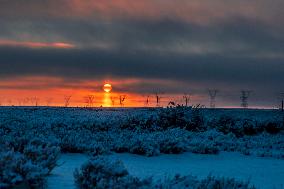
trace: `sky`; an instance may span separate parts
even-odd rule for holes
[[[151,103],[155,104],[153,94],[159,93],[165,105],[169,100],[183,103],[182,97],[184,93],[191,95],[191,103],[209,105],[208,89],[217,89],[216,105],[220,107],[240,107],[240,90],[250,90],[249,105],[253,107],[276,107],[279,102],[279,94],[284,91],[284,0],[167,0],[44,0],[0,0],[0,105],[27,105],[32,103],[31,98],[38,98],[41,105],[50,104],[57,105],[64,104],[64,97],[72,95],[71,106],[84,106],[84,97],[91,95],[95,96],[96,105],[110,106],[105,101],[111,97],[116,99],[117,106],[119,95],[127,95],[125,106],[139,106],[144,105],[146,98],[150,96]],[[101,87],[105,83],[112,83],[113,89],[110,94],[105,94]]]

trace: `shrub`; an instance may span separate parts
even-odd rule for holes
[[[186,151],[186,145],[185,147],[184,142],[179,140],[174,140],[169,139],[161,141],[160,142],[160,151],[161,153],[170,154],[179,154]]]
[[[205,118],[202,112],[202,110],[203,106],[199,105],[198,105],[194,107],[193,106],[191,113],[191,118],[189,122],[186,126],[186,130],[191,131],[203,131],[207,130],[207,126],[205,124]]]
[[[120,129],[125,130],[125,129],[130,130],[137,130],[141,129],[143,130],[154,131],[159,129],[157,126],[157,118],[152,115],[148,117],[138,116],[137,115],[129,117],[121,123],[120,128]]]
[[[178,107],[168,107],[164,109],[161,109],[158,115],[158,125],[163,129],[167,129],[177,127],[182,128],[186,128],[190,120],[188,119],[187,114],[189,112],[190,108],[181,106],[176,106]]]
[[[48,169],[41,166],[40,165],[33,162],[21,153],[12,151],[7,151],[9,152],[4,152],[0,153],[0,188],[10,188],[17,185],[22,184],[20,183],[25,183],[30,186],[34,187],[38,186],[43,185],[44,178],[48,173]]]
[[[250,119],[239,119],[231,117],[232,116],[223,115],[216,121],[215,119],[211,124],[219,131],[225,134],[233,133],[234,135],[238,137],[242,137],[246,135],[250,136],[255,135],[261,132],[261,128],[259,127],[257,127],[256,122]]]
[[[182,176],[177,175],[173,178],[169,178],[164,180],[154,181],[150,178],[142,180],[135,177],[131,176],[120,161],[112,161],[104,157],[99,157],[90,160],[82,166],[80,171],[76,169],[74,173],[75,180],[79,187],[83,189],[111,189],[151,189],[155,188],[164,189],[183,189],[187,188],[194,189],[253,189],[254,187],[249,185],[249,182],[245,182],[237,181],[235,179],[219,177],[208,176],[207,178],[199,180],[195,177],[190,175],[181,177]]]
[[[242,122],[243,132],[244,135],[248,135],[250,136],[255,135],[259,133],[259,129],[258,129],[253,121],[248,119],[244,119]]]
[[[218,177],[208,176],[207,178],[200,180],[193,176],[184,176],[182,177],[178,175],[176,175],[173,179],[169,179],[164,182],[162,182],[156,186],[157,188],[164,189],[169,189],[167,188],[176,189],[183,189],[187,188],[194,189],[252,189],[256,188],[254,186],[250,186],[249,182],[245,182],[237,181],[234,179],[230,178]]]
[[[231,178],[227,178],[221,177],[221,178],[210,176],[208,176],[208,177],[200,181],[197,188],[204,189],[217,189],[215,188],[222,189],[251,189],[255,188],[254,186],[250,186],[249,183],[250,182],[243,182],[234,180],[236,179]]]
[[[268,133],[272,134],[276,134],[280,132],[282,130],[284,130],[284,129],[281,123],[279,122],[268,122],[264,127],[265,131]]]
[[[60,148],[55,145],[57,144],[49,143],[41,139],[37,138],[30,140],[26,137],[15,137],[15,140],[9,139],[5,144],[1,143],[0,147],[4,147],[0,151],[0,188],[11,187],[16,185],[20,185],[20,187],[27,186],[31,187],[42,185],[44,180],[44,177],[48,175],[57,164],[56,163],[59,157],[60,153]]]
[[[33,139],[26,145],[23,151],[23,154],[34,163],[39,165],[44,168],[47,168],[50,173],[57,165],[57,160],[59,159],[60,153],[60,148],[49,143],[47,143],[39,139]]]
[[[189,149],[190,152],[200,154],[217,154],[219,152],[219,148],[215,146],[212,142],[208,141],[198,141],[200,142],[195,142],[190,144]]]
[[[151,181],[150,179],[141,181],[137,178],[130,175],[124,166],[121,161],[113,161],[104,157],[96,157],[96,158],[89,160],[87,163],[83,164],[80,170],[76,169],[74,173],[75,180],[79,187],[83,189],[130,189],[139,188],[143,186],[150,185]]]
[[[225,134],[227,134],[231,132],[232,132],[233,128],[236,124],[236,120],[231,117],[224,115],[220,117],[216,122],[217,123],[214,123],[216,129],[221,132]]]
[[[159,154],[160,153],[158,144],[153,140],[144,138],[145,137],[140,137],[136,139],[138,140],[133,141],[133,142],[130,147],[129,152],[134,154],[150,156],[154,156]]]
[[[93,156],[101,155],[105,154],[109,154],[110,152],[110,151],[107,144],[95,143],[92,145],[92,149],[90,150],[90,154]]]

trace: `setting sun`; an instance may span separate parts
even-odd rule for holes
[[[111,84],[104,84],[103,89],[105,92],[109,93],[112,89],[112,88]]]

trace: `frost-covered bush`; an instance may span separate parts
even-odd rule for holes
[[[132,130],[144,130],[153,131],[160,130],[161,128],[157,126],[158,119],[160,119],[153,115],[147,116],[140,116],[134,115],[136,116],[132,116],[126,117],[128,118],[123,121],[122,121],[120,125],[120,129],[125,130],[123,129]]]
[[[169,107],[165,109],[161,109],[158,115],[158,122],[157,124],[163,129],[167,129],[177,127],[182,128],[186,128],[190,121],[188,114],[191,109],[191,108],[180,106],[176,106],[178,107]]]
[[[190,144],[189,151],[194,153],[201,154],[217,154],[219,152],[219,148],[217,147],[211,142],[205,141],[207,142],[201,141],[198,143],[194,143],[194,144],[192,143]]]
[[[250,186],[249,182],[245,182],[237,181],[234,179],[229,178],[219,177],[208,176],[208,177],[204,179],[198,180],[197,177],[191,176],[184,176],[182,177],[178,175],[177,175],[172,179],[168,179],[164,181],[157,185],[156,184],[157,188],[164,189],[169,189],[167,188],[174,189],[252,189],[256,188],[254,186]]]
[[[22,183],[26,183],[28,186],[32,186],[34,187],[39,186],[43,184],[44,178],[48,173],[49,172],[48,168],[44,167],[41,165],[34,162],[30,159],[24,155],[18,152],[10,151],[6,151],[8,152],[0,152],[0,188],[10,188],[14,186],[18,185]]]
[[[83,164],[80,170],[76,169],[74,173],[75,180],[79,187],[83,189],[130,189],[139,188],[151,185],[151,180],[149,179],[141,181],[137,178],[130,175],[126,169],[121,161],[116,160],[116,161],[108,159],[109,158],[99,156],[95,158],[88,161],[87,163]]]
[[[112,109],[91,109],[69,108],[15,108],[0,108],[0,145],[5,144],[8,148],[24,154],[25,147],[31,155],[34,148],[41,152],[46,145],[50,155],[57,145],[61,148],[61,152],[82,153],[89,153],[93,155],[107,154],[111,151],[121,153],[125,152],[138,154],[148,156],[154,156],[163,153],[180,153],[184,152],[205,153],[215,153],[219,151],[237,151],[251,155],[269,156],[274,157],[281,158],[284,150],[283,131],[283,121],[281,116],[278,112],[269,110],[224,110],[218,109],[210,110],[198,107],[188,108],[184,107],[164,108]],[[31,144],[31,139],[40,140],[50,145],[40,144]]]
[[[235,117],[231,115],[225,114],[215,118],[209,121],[208,124],[210,128],[214,128],[221,132],[225,134],[233,133],[235,136],[239,137],[250,136],[260,134],[265,131],[266,132],[271,134],[275,134],[279,133],[284,130],[284,125],[280,115],[276,116],[270,119],[267,118],[263,120],[259,120],[256,118],[250,118],[249,116],[245,117]]]
[[[183,129],[175,128],[176,129],[172,129],[161,132],[157,132],[152,135],[152,140],[153,140],[157,141],[159,145],[159,149],[161,153],[170,154],[178,154],[187,151],[189,133]]]
[[[13,139],[12,136],[8,137],[4,137],[6,142],[1,141],[0,146],[1,147],[0,154],[0,182],[0,186],[7,187],[11,187],[17,185],[23,184],[29,186],[35,186],[42,185],[45,177],[50,173],[57,164],[58,159],[60,154],[60,148],[53,142],[49,142],[43,139],[37,138],[33,138],[28,135],[19,137],[15,136]]]
[[[17,137],[19,136],[12,136],[9,138],[5,138],[5,143],[4,143],[7,151],[8,150],[14,150],[12,151],[18,152],[22,154],[34,163],[36,164],[40,164],[42,167],[46,168],[50,171],[57,165],[56,163],[59,157],[60,153],[60,147],[58,147],[58,145],[56,141],[48,141],[48,138],[46,139],[35,137],[28,135]]]
[[[202,106],[200,105],[196,105],[198,106],[193,107],[191,113],[191,117],[190,121],[186,126],[186,130],[191,131],[198,132],[207,130],[207,126],[205,122],[206,122],[205,118],[202,111]]]
[[[159,149],[161,153],[170,154],[179,154],[186,151],[187,148],[184,142],[180,140],[173,140],[168,139],[160,141],[159,145],[160,147],[160,149]]]
[[[205,118],[202,112],[202,106],[198,105],[196,106],[191,108],[191,107],[178,106],[174,107],[169,107],[165,109],[161,109],[158,115],[158,120],[157,124],[163,129],[181,128],[190,131],[198,132],[200,131],[204,131],[208,128],[207,127],[205,123]]]
[[[279,133],[279,132],[284,130],[284,126],[283,123],[274,121],[273,122],[269,122],[264,125],[264,130],[268,133],[272,134],[276,134]]]
[[[224,115],[220,117],[216,119],[215,119],[210,123],[212,128],[214,128],[219,131],[225,134],[227,134],[231,132],[232,132],[232,131],[236,124],[236,120],[234,118],[227,115]]]
[[[140,155],[151,156],[158,155],[159,153],[159,149],[156,141],[152,141],[152,138],[148,135],[150,134],[143,134],[139,132],[132,132],[126,131],[116,135],[115,143],[114,141],[112,144],[112,151],[119,153],[123,153],[126,152]]]
[[[47,168],[50,173],[57,165],[57,160],[59,159],[60,153],[60,148],[57,146],[55,146],[50,143],[46,143],[46,142],[39,139],[33,139],[26,145],[23,151],[24,156],[31,160],[34,163],[39,165],[44,168]]]
[[[90,159],[87,163],[83,164],[80,170],[75,170],[74,174],[75,180],[79,187],[83,189],[149,189],[191,189],[251,189],[255,188],[248,183],[250,182],[243,182],[234,180],[236,179],[209,176],[203,179],[199,179],[196,177],[190,175],[188,176],[182,176],[176,175],[175,177],[154,181],[150,178],[147,178],[142,180],[138,178],[131,176],[126,169],[121,161],[115,160],[111,160],[105,157],[97,157],[94,159]]]
[[[159,154],[160,153],[159,146],[154,140],[149,139],[142,137],[140,137],[131,144],[129,152],[135,154],[143,155],[148,156],[154,156]]]
[[[90,154],[93,156],[101,155],[105,154],[109,154],[110,153],[110,149],[106,143],[101,143],[97,142],[99,143],[93,143],[93,145],[91,147]]]
[[[187,131],[180,129],[170,129],[170,130],[151,132],[134,132],[130,131],[126,132],[126,131],[122,132],[118,135],[116,135],[112,150],[119,153],[127,152],[142,155],[149,156],[153,156],[161,154],[159,153],[176,154],[181,153],[187,151]]]

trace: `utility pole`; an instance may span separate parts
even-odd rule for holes
[[[281,112],[284,112],[284,92],[282,92],[281,94],[280,92],[281,104]]]
[[[209,89],[208,92],[210,99],[210,108],[215,108],[216,106],[216,98],[218,91],[219,90],[213,89]]]
[[[158,107],[160,107],[161,98],[162,98],[158,92],[155,93],[156,105]]]
[[[249,108],[248,107],[248,99],[251,93],[251,91],[246,90],[242,90],[241,93],[241,98],[240,96],[241,102],[241,107],[245,109]]]
[[[145,106],[148,107],[150,102],[150,95],[146,95]]]

